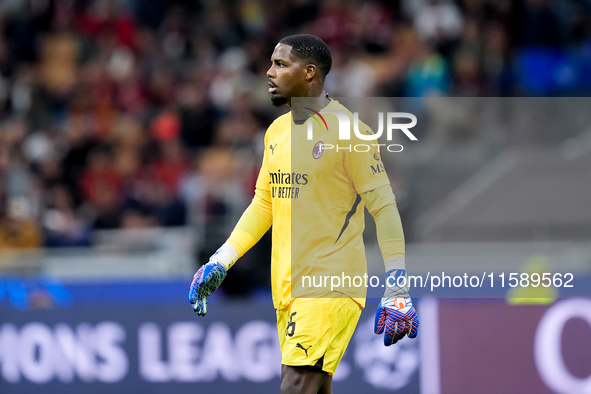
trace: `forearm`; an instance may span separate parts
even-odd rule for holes
[[[227,241],[231,245],[235,248],[238,253],[238,257],[244,255],[251,247],[255,245],[268,230],[272,223],[272,212],[271,197],[269,192],[261,189],[256,189],[255,195],[251,203],[241,217]]]
[[[362,198],[366,206],[374,218],[376,224],[378,241],[385,263],[387,287],[385,289],[384,295],[377,309],[374,330],[376,334],[384,333],[384,345],[389,346],[396,343],[406,335],[412,338],[416,337],[420,323],[412,301],[409,295],[409,289],[406,280],[402,281],[400,279],[406,276],[404,237],[400,217],[392,191],[389,185],[364,193]]]
[[[368,210],[372,215],[376,224],[378,244],[382,253],[386,268],[387,273],[393,270],[405,270],[405,243],[403,230],[399,214],[394,195],[389,184],[362,194],[362,199]]]

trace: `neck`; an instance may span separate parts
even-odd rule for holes
[[[310,108],[315,111],[319,111],[328,105],[330,101],[327,94],[323,88],[320,93],[316,95],[307,96],[297,101],[297,105],[292,105],[291,99],[288,105],[291,107],[292,117],[296,123],[304,122],[310,116],[310,111],[305,108]]]

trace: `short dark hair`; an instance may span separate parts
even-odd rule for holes
[[[307,61],[317,66],[322,82],[330,71],[332,64],[332,59],[330,51],[326,43],[318,37],[310,34],[297,34],[295,35],[287,36],[279,41],[280,44],[284,44],[292,47],[291,52],[300,59]]]

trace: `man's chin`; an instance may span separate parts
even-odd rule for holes
[[[273,94],[272,94],[271,98],[271,102],[273,106],[278,107],[280,107],[286,104],[287,104],[287,99],[284,97],[279,95]]]

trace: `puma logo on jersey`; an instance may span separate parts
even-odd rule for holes
[[[274,150],[277,144],[273,145],[270,145],[269,148],[271,150],[272,154],[274,154]]]
[[[312,347],[312,346],[311,344],[308,348],[304,348],[300,343],[297,343],[296,346],[296,348],[300,348],[300,349],[304,350],[304,351],[306,355],[307,358],[308,356],[308,349]]]

